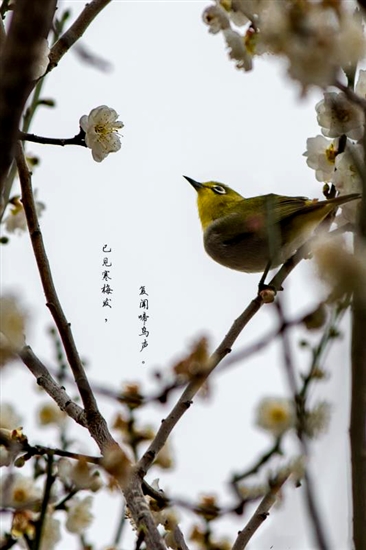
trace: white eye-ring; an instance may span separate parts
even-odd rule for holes
[[[226,192],[225,188],[219,185],[214,185],[212,188],[213,191],[218,194],[226,194]]]

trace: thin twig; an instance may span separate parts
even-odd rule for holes
[[[312,523],[314,534],[318,547],[322,550],[327,550],[330,548],[328,544],[315,496],[314,486],[310,475],[307,470],[304,477],[305,483],[305,492],[306,502],[310,519]],[[284,363],[289,385],[297,412],[298,412],[298,396],[299,394],[297,385],[296,374],[290,344],[289,337],[287,332],[284,328],[281,339],[283,351]],[[308,453],[307,444],[300,428],[297,433],[304,457],[308,457]],[[286,326],[286,322],[280,299],[276,303],[281,326]],[[303,421],[302,416],[298,416],[299,424],[301,426]]]
[[[49,56],[50,62],[46,72],[52,71],[57,66],[61,59],[79,38],[81,38],[85,31],[95,18],[112,0],[93,0],[87,4],[79,16],[67,31],[60,37],[52,48]]]
[[[52,138],[40,136],[24,132],[19,132],[18,138],[23,141],[27,141],[36,143],[54,145],[62,146],[71,145],[77,145],[87,147],[85,140],[85,132],[82,130],[72,138]]]
[[[232,550],[241,550],[245,549],[248,543],[254,534],[267,518],[269,515],[269,511],[276,501],[277,495],[284,483],[285,483],[289,476],[282,476],[279,480],[272,482],[269,492],[265,495],[251,518],[243,530],[239,532],[238,536],[232,547]]]
[[[36,356],[33,352],[30,346],[26,346],[18,353],[24,363],[37,380],[37,384],[43,388],[53,400],[54,400],[61,410],[66,412],[70,418],[74,420],[83,427],[87,427],[87,420],[84,410],[72,400],[66,392],[64,388],[60,387],[52,377],[48,370]]]

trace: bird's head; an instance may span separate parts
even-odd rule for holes
[[[203,230],[213,221],[230,213],[230,212],[239,202],[243,201],[243,197],[226,185],[213,181],[200,183],[187,176],[183,176],[195,189],[197,192],[197,201],[198,211]]]

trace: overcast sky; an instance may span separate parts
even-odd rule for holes
[[[220,342],[231,325],[255,295],[259,276],[234,272],[213,262],[204,252],[194,190],[181,175],[185,174],[199,181],[215,180],[228,184],[246,197],[269,192],[321,198],[321,186],[303,158],[307,138],[319,134],[314,107],[322,96],[314,91],[302,100],[297,86],[285,76],[285,67],[271,56],[255,60],[253,73],[239,72],[228,58],[221,35],[211,36],[200,17],[208,2],[115,1],[102,12],[86,33],[81,44],[112,64],[109,73],[84,64],[70,51],[47,79],[43,97],[56,99],[57,109],[40,109],[30,131],[52,137],[71,137],[78,132],[79,118],[101,103],[115,108],[124,124],[121,150],[99,164],[93,161],[90,150],[78,147],[27,146],[27,151],[41,156],[41,165],[34,170],[33,184],[47,208],[40,221],[56,287],[82,357],[87,359],[90,379],[119,389],[124,381],[140,381],[147,392],[155,387],[153,371],[167,371],[198,337],[207,334],[212,351]],[[230,502],[226,483],[231,473],[245,468],[270,446],[270,437],[256,429],[253,422],[255,406],[262,397],[288,395],[279,345],[273,343],[266,351],[224,373],[213,375],[209,400],[197,399],[172,433],[177,467],[170,473],[151,471],[148,482],[159,476],[162,489],[193,501],[201,494],[214,492],[226,503]],[[344,550],[349,546],[347,414],[349,403],[348,324],[345,320],[343,341],[336,342],[326,364],[333,378],[318,387],[313,397],[331,401],[333,414],[329,432],[310,446],[314,457],[312,469],[332,548]],[[3,247],[2,290],[19,294],[30,315],[28,343],[46,364],[54,365],[53,349],[46,332],[52,323],[44,298],[28,235],[12,236],[10,246]],[[250,546],[252,550],[310,550],[314,548],[304,510],[302,490],[288,486],[281,508],[275,509]],[[29,372],[21,365],[5,370],[3,399],[15,400],[31,443],[55,444],[56,432],[37,429],[30,407],[42,400]],[[312,261],[306,261],[286,280],[283,298],[289,316],[306,312],[324,295]],[[264,334],[277,321],[273,305],[263,307],[234,344],[237,351]],[[88,533],[101,550],[116,525],[104,498],[95,497],[94,513],[99,517]],[[101,278],[104,243],[111,247],[112,309],[102,308]],[[148,347],[141,352],[140,289],[143,284],[149,294]],[[174,393],[167,408],[152,407],[143,411],[140,417],[157,428],[179,395]],[[98,454],[96,447],[81,427],[74,427],[76,451]],[[218,522],[217,529],[233,538],[248,519],[248,515]],[[305,368],[310,357],[297,346],[303,332],[295,331],[291,339],[299,368]],[[116,404],[100,399],[101,410],[110,421],[119,409]],[[66,2],[75,17],[84,6],[84,2]],[[112,507],[120,506],[115,496]],[[127,534],[124,549],[129,547]]]

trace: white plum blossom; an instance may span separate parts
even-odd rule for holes
[[[230,28],[223,30],[223,34],[225,38],[227,45],[229,49],[229,57],[237,61],[237,68],[243,68],[247,71],[252,70],[252,55],[248,50],[245,43],[245,37],[244,37],[234,30]]]
[[[320,135],[307,139],[307,149],[304,155],[306,158],[307,165],[316,171],[316,179],[320,182],[329,182],[331,179],[334,171],[337,148],[335,141],[331,141]]]
[[[43,404],[38,411],[38,421],[41,426],[46,426],[55,425],[61,428],[65,423],[67,419],[67,416],[65,412],[60,410],[60,408],[53,402]]]
[[[321,402],[312,409],[305,414],[304,423],[304,431],[309,438],[315,438],[326,431],[329,425],[330,419],[330,411],[331,409],[329,403],[325,402]]]
[[[41,542],[40,546],[40,550],[53,550],[57,544],[61,539],[60,521],[47,513],[43,526]]]
[[[16,411],[14,407],[11,403],[7,403],[3,402],[0,408],[0,428],[9,430],[13,430],[19,428],[22,422],[20,415]]]
[[[360,139],[363,134],[364,115],[360,107],[350,102],[344,93],[326,92],[324,95],[324,99],[317,103],[315,108],[317,113],[317,120],[322,130],[323,135],[332,138],[339,137],[343,134],[347,135],[350,139]]]
[[[91,110],[90,115],[83,115],[80,119],[80,127],[85,133],[85,143],[92,151],[93,158],[96,162],[100,162],[112,152],[117,152],[121,147],[121,142],[118,134],[118,130],[122,129],[124,125],[121,121],[117,120],[119,116],[115,110],[104,105],[102,105]]]
[[[332,181],[337,190],[340,195],[346,195],[352,193],[362,193],[362,181],[357,166],[362,166],[363,160],[363,147],[359,144],[348,143],[346,151],[336,156],[335,167],[336,169],[332,177]],[[355,223],[357,210],[359,201],[355,201],[342,205],[342,214],[336,218],[339,226],[346,222]]]
[[[49,63],[49,59],[50,49],[48,43],[46,39],[43,39],[39,48],[39,54],[36,62],[33,67],[32,74],[34,80],[38,79],[45,74],[47,68]]]
[[[7,476],[2,476],[0,479],[0,507],[8,507],[18,509],[32,509],[40,500],[42,492],[35,484],[34,480],[32,478],[24,476],[20,474],[14,474]]]
[[[22,202],[19,199],[19,197],[15,197],[9,202],[12,204],[12,208],[7,216],[4,220],[6,230],[10,233],[14,233],[18,232],[20,234],[26,231],[27,225],[26,218]],[[40,216],[45,208],[45,204],[43,202],[36,200],[37,196],[37,190],[35,190],[34,195],[36,211],[38,217]]]
[[[278,437],[290,429],[294,427],[296,417],[294,407],[292,400],[284,398],[277,398],[269,397],[261,400],[256,411],[256,425],[261,428],[272,433],[276,437]]]
[[[355,93],[362,97],[364,99],[366,99],[366,70],[360,70],[359,73],[357,82],[355,86]]]
[[[222,30],[230,28],[230,23],[228,15],[222,6],[218,4],[212,5],[205,9],[202,15],[203,20],[209,27],[209,33],[216,34]]]
[[[91,523],[93,519],[93,515],[90,510],[93,500],[91,496],[87,496],[82,500],[76,497],[71,500],[70,502],[67,515],[66,528],[69,532],[77,534],[82,534]]]
[[[25,340],[24,334],[25,328],[26,315],[19,303],[19,300],[13,296],[9,295],[5,295],[0,298],[0,364],[4,364],[13,358],[13,354],[20,350],[24,346]]]

